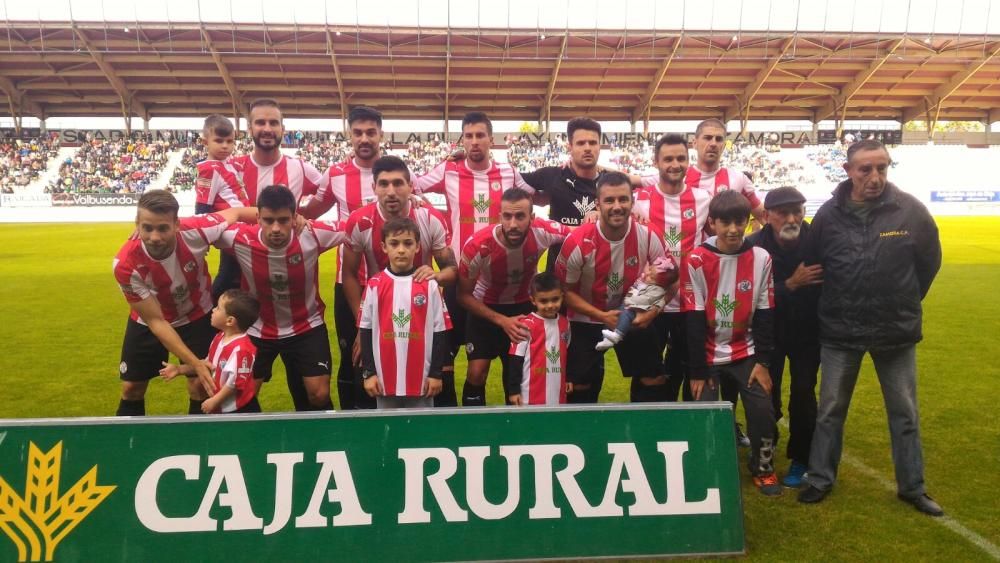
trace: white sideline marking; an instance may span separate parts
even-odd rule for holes
[[[931,520],[947,528],[961,536],[990,555],[995,560],[1000,560],[1000,549],[984,537],[969,529],[952,517],[946,515],[941,517],[930,517]],[[896,490],[896,484],[882,475],[876,470],[850,455],[842,455],[842,460],[856,470],[866,475],[887,490],[891,492]]]
[[[927,517],[933,522],[939,524],[961,536],[970,543],[984,551],[994,559],[1000,561],[1000,548],[982,536],[969,529],[952,517],[946,515],[941,517]],[[891,492],[897,491],[895,482],[885,477],[877,471],[860,460],[848,454],[842,454],[842,461],[873,480],[883,488]],[[787,430],[788,424],[784,417],[780,422]]]

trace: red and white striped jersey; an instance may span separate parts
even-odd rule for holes
[[[181,218],[174,253],[162,260],[156,260],[149,256],[141,240],[129,240],[120,249],[113,261],[113,272],[122,292],[129,303],[139,302],[154,295],[161,308],[165,320],[175,327],[182,326],[199,319],[212,310],[211,280],[204,260],[211,244],[220,238],[228,227],[227,221],[218,213]],[[134,321],[145,324],[136,312],[132,310],[131,317]]]
[[[209,349],[208,360],[212,366],[215,382],[219,389],[225,386],[235,389],[236,393],[227,399],[216,412],[229,413],[243,407],[252,400],[255,394],[255,386],[253,378],[253,365],[256,354],[256,348],[246,333],[237,335],[227,342],[224,338],[224,333],[219,332],[215,337]]]
[[[263,242],[259,225],[234,224],[215,244],[222,249],[230,249],[240,265],[243,287],[257,298],[260,304],[259,320],[248,331],[251,335],[264,339],[278,339],[302,334],[323,324],[325,307],[318,289],[318,263],[320,254],[345,242],[346,235],[337,222],[308,221],[311,226],[292,238],[284,248],[272,249]]]
[[[578,285],[576,292],[585,300],[603,311],[617,309],[629,288],[641,277],[646,265],[665,254],[662,238],[653,230],[630,219],[629,230],[620,241],[608,241],[600,231],[599,223],[587,224],[576,228],[565,241],[557,261],[555,271],[557,277],[566,285]],[[601,324],[600,320],[581,314],[570,309],[568,313],[570,321]]]
[[[473,294],[477,300],[490,304],[502,304],[525,303],[529,301],[529,288],[531,280],[538,269],[538,260],[547,248],[566,239],[571,232],[570,228],[557,222],[535,218],[518,248],[510,248],[504,243],[500,225],[477,232],[464,246],[459,267],[459,275],[464,278],[475,279],[476,283]]]
[[[723,365],[744,359],[754,354],[754,345],[752,332],[752,321],[755,310],[773,308],[774,302],[771,256],[761,247],[750,247],[737,254],[721,254],[715,248],[715,237],[710,237],[706,243],[693,251],[688,260],[689,280],[683,291],[685,310],[705,311],[707,322],[705,350],[708,365]]]
[[[688,167],[684,183],[690,188],[700,188],[708,191],[713,196],[720,191],[727,190],[735,190],[742,194],[750,203],[752,209],[756,209],[761,203],[754,189],[753,183],[739,170],[721,167],[714,172],[703,172],[693,165]]]
[[[567,349],[570,342],[570,332],[567,318],[563,314],[554,319],[546,319],[535,313],[522,318],[521,323],[529,328],[530,336],[526,341],[512,343],[509,353],[512,356],[520,356],[524,358],[521,382],[521,397],[523,405],[556,405],[566,403],[566,377]]]
[[[327,179],[317,192],[314,199],[320,202],[332,201],[337,206],[338,222],[345,223],[353,212],[375,201],[375,195],[373,189],[373,182],[372,169],[359,167],[354,158],[330,166],[326,173]],[[342,283],[342,255],[338,253],[337,260],[337,283]]]
[[[249,205],[239,172],[231,163],[210,159],[198,162],[197,167],[198,176],[195,187],[197,204],[212,205],[215,212],[234,207],[245,207]]]
[[[359,280],[363,281],[368,277],[376,274],[388,266],[388,258],[381,246],[382,239],[381,230],[386,221],[376,201],[352,213],[344,227],[351,249],[363,255]],[[419,248],[414,258],[414,265],[432,265],[433,254],[448,247],[450,240],[450,234],[444,217],[438,210],[425,206],[417,208],[411,205],[408,216],[416,223],[420,234]]]
[[[481,171],[474,171],[468,168],[464,160],[459,162],[444,161],[424,175],[417,178],[414,183],[414,193],[431,192],[445,194],[452,235],[452,246],[456,256],[460,256],[464,244],[478,231],[499,223],[500,213],[500,201],[502,192],[513,187],[521,188],[532,194],[536,191],[523,180],[519,172],[508,163],[500,163],[493,161],[489,169]]]
[[[683,285],[686,276],[687,256],[704,241],[704,227],[708,217],[708,208],[712,197],[706,190],[694,190],[686,187],[681,193],[672,195],[664,194],[656,184],[645,186],[636,191],[635,203],[633,207],[633,214],[642,220],[647,221],[647,225],[662,236],[665,248],[669,251],[680,266],[679,274]],[[681,300],[678,291],[664,309],[665,312],[680,312]]]
[[[412,276],[396,276],[387,269],[370,278],[359,318],[358,327],[372,330],[372,345],[377,374],[386,396],[421,396],[430,367],[434,334],[448,329],[446,322],[446,309],[436,281],[430,280],[415,282]]]
[[[326,177],[322,174],[311,164],[300,159],[283,155],[278,162],[270,166],[261,166],[254,161],[251,154],[231,158],[229,162],[233,164],[235,168],[241,172],[247,199],[252,205],[256,205],[260,191],[271,185],[283,185],[289,188],[295,196],[297,202],[305,196],[316,194],[326,181]]]

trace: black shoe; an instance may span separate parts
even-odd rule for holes
[[[813,504],[821,502],[829,493],[829,490],[821,490],[811,485],[809,485],[799,493],[797,498],[798,502],[808,504]]]
[[[915,497],[905,497],[901,495],[897,495],[901,500],[913,506],[919,511],[928,515],[935,517],[939,517],[944,515],[944,512],[940,505],[927,495],[925,494]]]

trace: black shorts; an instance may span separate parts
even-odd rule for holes
[[[686,314],[679,312],[666,312],[660,314],[654,322],[657,333],[661,343],[666,349],[663,364],[663,373],[672,378],[683,378],[687,372],[688,360],[688,350],[686,334]]]
[[[573,383],[586,384],[598,378],[597,374],[603,373],[604,353],[594,349],[603,338],[601,331],[606,327],[602,324],[570,322],[572,340],[568,349],[567,374]],[[625,377],[654,377],[661,374],[662,362],[660,354],[662,347],[659,337],[652,327],[631,330],[619,344],[614,347],[621,370]]]
[[[280,355],[288,377],[311,377],[331,374],[331,353],[327,327],[323,324],[303,334],[279,339],[264,339],[250,336],[257,349],[257,353],[254,363],[254,378],[270,382],[274,359]]]
[[[466,351],[468,360],[482,359],[491,360],[498,357],[504,357],[508,355],[511,343],[506,333],[497,325],[483,318],[473,314],[469,314],[466,323]],[[534,310],[530,302],[525,303],[488,305],[486,306],[504,316],[513,316],[529,314]]]
[[[468,314],[466,310],[458,303],[457,296],[457,284],[453,284],[444,288],[443,293],[444,300],[452,323],[452,346],[456,353],[460,346],[466,342],[466,326]]]
[[[148,327],[129,318],[123,340],[119,369],[120,379],[124,381],[143,382],[148,381],[158,376],[163,362],[167,361],[169,353]],[[210,314],[188,324],[174,328],[181,339],[197,358],[206,358],[216,331],[211,325]]]

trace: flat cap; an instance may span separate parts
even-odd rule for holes
[[[766,194],[764,202],[764,208],[768,210],[785,205],[794,204],[800,205],[806,203],[806,198],[796,188],[789,186],[783,186],[770,191]]]

